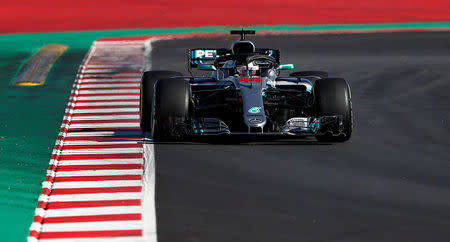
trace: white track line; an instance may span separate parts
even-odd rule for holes
[[[76,121],[91,120],[102,120],[102,119],[106,120],[110,120],[117,119],[117,120],[124,119],[139,119],[139,115],[106,115],[104,116],[88,116],[72,117],[72,121]]]
[[[111,108],[109,109],[75,109],[73,113],[99,113],[116,112],[139,112],[139,108]]]
[[[81,85],[81,88],[110,88],[112,89],[116,87],[138,87],[141,85],[138,83],[128,83],[124,84],[85,84]]]
[[[113,89],[111,90],[80,90],[79,93],[82,94],[110,94],[125,93],[136,92],[136,90],[130,89]]]
[[[97,165],[98,164],[143,164],[143,160],[141,159],[126,158],[114,159],[98,159],[92,158],[94,159],[82,160],[62,160],[58,162],[61,162],[65,165],[77,165],[86,163],[87,164]]]
[[[91,149],[69,150],[63,150],[60,155],[69,155],[88,154],[109,154],[128,153],[142,153],[144,149],[138,148],[108,148],[104,149],[92,148]]]
[[[119,187],[136,186],[140,186],[142,185],[141,181],[135,180],[126,180],[122,181],[99,181],[77,182],[54,182],[53,189],[77,188],[89,188],[108,187]],[[43,182],[43,187],[47,185],[48,182]]]
[[[79,76],[82,78],[94,78],[94,77],[98,79],[113,78],[115,77],[120,78],[118,77],[124,78],[128,78],[133,77],[136,79],[141,78],[141,74],[129,73],[119,73],[109,74],[105,73],[99,74],[94,74],[90,73],[92,74],[84,74]]]
[[[130,99],[134,99],[138,98],[134,95],[124,95],[118,96],[113,95],[109,96],[82,96],[78,97],[78,100],[107,100],[105,101],[112,100],[117,100]]]
[[[138,129],[140,128],[139,123],[125,123],[117,124],[111,123],[113,124],[75,124],[71,125],[71,129],[76,129],[97,128],[134,128]]]
[[[73,145],[77,146],[84,145],[114,145],[118,144],[122,145],[127,144],[136,144],[136,141],[132,141],[122,140],[120,141],[64,141],[64,145]]]
[[[139,102],[137,101],[132,100],[128,101],[116,101],[112,100],[114,101],[100,102],[95,102],[77,103],[76,105],[77,107],[90,106],[103,106],[120,105],[139,105]]]
[[[92,231],[115,230],[128,230],[141,229],[143,225],[141,221],[110,221],[106,222],[85,222],[79,223],[81,222],[75,223],[43,223],[43,230],[47,232],[58,232],[81,231]]]
[[[49,217],[57,217],[78,216],[101,215],[123,214],[126,213],[141,213],[142,211],[142,207],[140,206],[128,206],[126,211],[124,211],[122,207],[118,206],[112,206],[110,207],[105,207],[83,208],[78,208],[62,209],[58,209],[48,210],[46,216]],[[45,209],[37,209],[37,211],[41,211]]]
[[[143,237],[134,237],[127,236],[129,237],[112,237],[98,238],[92,239],[94,238],[77,238],[63,239],[57,238],[59,239],[41,239],[38,241],[47,242],[94,242],[92,241],[100,242],[145,242],[151,242],[147,240],[146,239],[145,241]]]
[[[151,138],[150,137],[146,137],[144,145],[144,164],[143,187],[143,206],[144,210],[143,215],[143,221],[145,225],[144,227],[143,234],[145,241],[153,242],[157,242],[157,223],[156,219],[155,196],[155,175],[156,169],[154,151],[154,144],[150,142]],[[144,54],[145,60],[144,66],[144,70],[151,70],[151,58],[152,42],[157,39],[151,39],[146,41],[144,45],[145,47]]]
[[[116,82],[133,81],[140,81],[140,77],[139,79],[134,77],[125,77],[121,78],[116,78],[112,79],[108,78],[95,78],[91,79],[87,78],[86,79],[82,79],[82,85],[84,85],[83,82]]]
[[[83,66],[86,68],[120,68],[124,66],[121,65],[114,64],[108,65],[100,65],[88,64]],[[127,67],[137,69],[142,68],[142,66],[140,65],[127,65]]]
[[[113,200],[136,199],[141,199],[142,197],[142,193],[140,192],[120,192],[116,193],[103,193],[85,194],[81,194],[59,195],[53,195],[49,196],[45,195],[40,195],[39,197],[39,201],[60,202],[77,201],[75,202],[86,201],[98,201]]]
[[[142,175],[144,170],[140,169],[130,169],[128,170],[98,170],[78,171],[58,171],[58,176],[56,177],[64,177],[83,176],[98,176],[119,175]],[[47,174],[51,174],[52,171],[48,171]]]
[[[71,137],[88,136],[93,136],[106,137],[110,136],[117,137],[117,135],[119,135],[116,131],[98,131],[96,132],[71,132],[67,133],[67,137]],[[137,137],[142,135],[142,132],[140,131],[120,131],[120,135],[123,136],[128,137]]]
[[[137,70],[132,68],[126,67],[128,68],[121,67],[123,68],[119,67],[118,68],[108,69],[87,69],[83,71],[84,74],[97,73],[101,73],[110,74],[124,72]]]
[[[104,160],[67,160],[59,161],[59,165],[64,165],[62,166],[71,165],[101,165],[120,164],[143,164],[142,161],[135,161],[134,163],[132,159],[106,159]]]

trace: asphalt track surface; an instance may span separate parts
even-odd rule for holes
[[[158,238],[160,242],[171,241],[450,241],[450,59],[450,32],[414,32],[410,33],[391,33],[340,35],[307,35],[265,36],[252,38],[257,46],[281,48],[282,62],[295,64],[297,70],[326,70],[333,76],[345,77],[351,85],[355,118],[354,134],[349,142],[336,144],[319,144],[313,138],[285,141],[268,141],[234,144],[211,144],[199,142],[155,145],[156,173],[156,203],[158,226]],[[153,46],[153,69],[169,69],[186,73],[186,48],[199,47],[228,47],[232,39],[189,39],[156,42]]]

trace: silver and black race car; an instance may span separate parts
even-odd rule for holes
[[[280,76],[280,71],[294,68],[293,64],[280,64],[280,53],[279,49],[255,48],[254,43],[245,39],[246,35],[255,34],[255,30],[234,30],[230,33],[240,35],[240,39],[232,44],[231,49],[207,49],[201,48],[188,50],[188,70],[191,76],[184,76],[180,73],[171,71],[148,71],[144,73],[141,84],[140,117],[141,128],[145,131],[151,132],[155,141],[180,140],[195,136],[242,135],[258,135],[315,136],[318,141],[337,142],[347,141],[352,134],[353,120],[350,86],[343,78],[329,78],[327,72],[315,71],[294,72],[285,77]],[[195,77],[192,73],[194,68],[211,72],[210,77]]]

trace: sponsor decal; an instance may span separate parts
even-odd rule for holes
[[[261,107],[253,107],[249,109],[248,112],[254,114],[260,113],[261,111]]]
[[[240,80],[242,82],[244,82],[248,83],[250,81],[257,82],[257,83],[261,82],[261,79],[258,77],[254,77],[250,79],[246,77],[242,77]]]
[[[194,58],[216,58],[216,50],[195,50],[194,53]]]
[[[251,123],[261,123],[262,121],[262,119],[256,118],[251,118],[247,120]]]

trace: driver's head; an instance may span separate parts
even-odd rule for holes
[[[258,73],[259,69],[260,69],[258,65],[257,65],[252,62],[251,62],[247,65],[249,66],[240,66],[236,68],[238,74],[243,75],[255,76],[259,74]]]
[[[237,41],[233,43],[231,48],[233,54],[234,54],[253,53],[255,50],[255,46],[252,42],[248,41]]]

